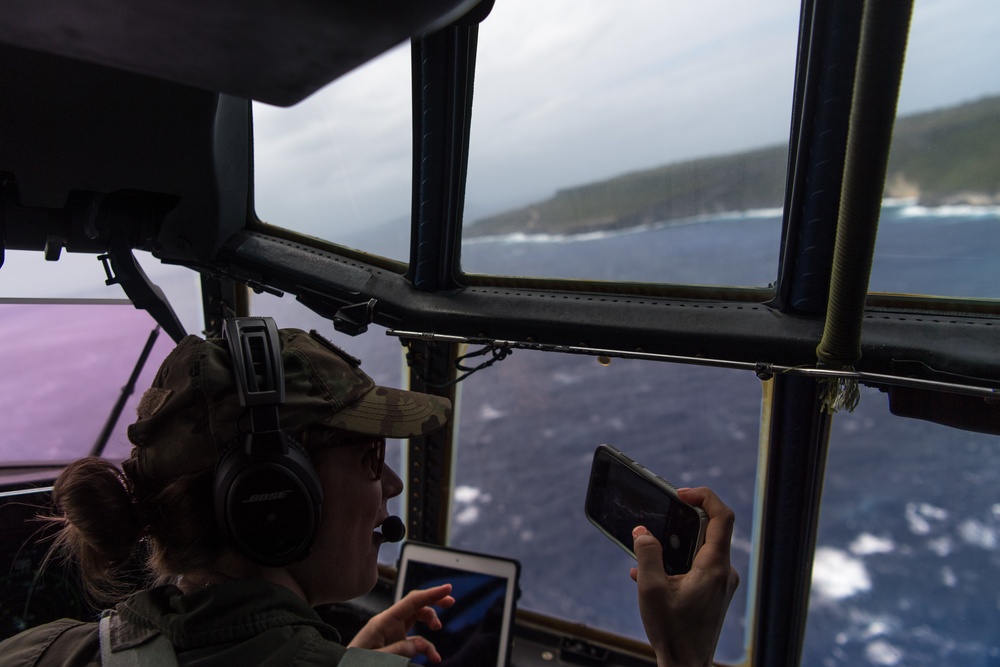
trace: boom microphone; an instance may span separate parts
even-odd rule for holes
[[[381,531],[385,541],[394,543],[400,541],[404,538],[406,531],[403,521],[397,516],[392,516],[388,517],[381,525]]]

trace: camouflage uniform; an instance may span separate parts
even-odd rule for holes
[[[325,624],[306,603],[282,586],[258,581],[238,581],[211,585],[184,596],[175,586],[165,586],[143,591],[117,606],[111,629],[112,651],[143,644],[162,633],[173,645],[179,665],[195,664],[200,665],[299,667],[337,665],[346,652],[335,629]],[[5,667],[98,667],[101,663],[97,624],[65,619],[34,628],[0,643],[0,656]]]

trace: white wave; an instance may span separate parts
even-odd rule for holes
[[[777,207],[775,208],[753,209],[744,212],[743,217],[750,218],[760,218],[781,217],[783,214],[783,207]]]
[[[947,510],[933,506],[927,503],[911,503],[907,504],[905,511],[905,517],[909,525],[910,531],[917,535],[928,535],[931,531],[931,520],[938,521],[944,521],[948,516]]]
[[[946,536],[943,536],[937,539],[931,540],[927,543],[927,547],[937,555],[940,557],[946,557],[952,553],[953,549],[953,543],[950,537]]]
[[[546,244],[586,242],[645,232],[654,227],[649,225],[642,225],[620,230],[610,230],[587,232],[575,234],[562,234],[515,232],[507,234],[476,237],[463,240],[464,244],[475,245],[487,243],[496,243],[508,245],[521,244]]]
[[[890,553],[896,550],[896,546],[892,538],[875,536],[869,533],[860,533],[849,546],[850,552],[858,556],[862,556],[880,553]]]
[[[819,547],[816,551],[813,565],[812,582],[813,591],[821,600],[832,601],[842,600],[870,590],[872,586],[871,579],[862,560],[851,556],[847,552],[829,547]]]
[[[941,576],[942,582],[946,586],[952,588],[956,587],[958,583],[958,578],[952,568],[946,565],[941,568]]]
[[[901,207],[896,213],[897,219],[928,218],[969,218],[1000,217],[1000,206],[990,205],[946,205],[931,207],[914,204]]]
[[[454,522],[459,525],[469,525],[477,522],[480,517],[480,510],[479,505],[491,502],[492,498],[490,494],[483,493],[481,489],[468,485],[461,485],[455,488],[453,495],[454,500],[459,506],[454,516]]]
[[[968,519],[960,524],[958,528],[958,532],[961,538],[968,544],[990,550],[996,549],[998,541],[997,534],[995,530],[979,521],[972,519]]]
[[[470,506],[463,509],[455,515],[454,520],[456,524],[463,525],[469,525],[478,521],[480,514],[479,508],[474,506]]]
[[[478,488],[466,485],[459,485],[454,492],[454,499],[461,503],[473,503],[483,495],[480,489]]]
[[[483,421],[491,421],[499,419],[505,416],[505,413],[488,404],[484,403],[479,410],[479,418]]]
[[[879,639],[868,644],[865,648],[865,656],[869,663],[875,665],[892,666],[900,664],[905,654],[901,649],[884,639]]]
[[[866,640],[890,634],[893,629],[893,624],[884,618],[877,617],[870,620],[865,619],[866,624],[861,631],[861,637]]]

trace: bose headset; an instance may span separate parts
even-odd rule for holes
[[[223,451],[216,468],[214,484],[214,504],[218,525],[231,544],[256,563],[268,566],[284,566],[307,557],[317,532],[323,497],[322,486],[305,448],[280,428],[279,407],[285,400],[284,372],[277,326],[271,317],[248,317],[225,320],[223,335],[228,342],[240,405],[250,409],[250,433],[230,445]]]

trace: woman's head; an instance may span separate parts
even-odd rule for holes
[[[304,560],[288,566],[287,571],[301,590],[303,598],[313,605],[350,599],[368,592],[376,584],[378,551],[384,539],[378,529],[388,516],[387,501],[401,493],[404,484],[389,466],[384,466],[385,440],[380,437],[349,435],[333,445],[314,451],[317,472],[324,489],[324,499],[319,529],[310,553]]]
[[[253,422],[249,409],[241,405],[235,386],[229,351],[224,340],[188,337],[167,357],[138,408],[138,420],[128,431],[135,447],[122,473],[108,463],[89,458],[67,469],[56,484],[56,496],[62,515],[55,519],[66,526],[60,539],[83,565],[86,579],[107,590],[125,554],[134,552],[138,539],[148,543],[150,568],[161,577],[248,565],[233,576],[260,570],[261,563],[234,556],[236,544],[216,524],[214,506],[219,495],[216,471],[219,459],[230,447],[240,447]],[[306,596],[316,603],[365,593],[375,582],[379,536],[373,531],[386,517],[385,502],[403,489],[399,477],[386,468],[376,480],[372,466],[384,456],[384,439],[425,435],[442,426],[450,415],[450,403],[437,397],[378,386],[358,367],[360,363],[314,333],[285,329],[279,332],[286,398],[278,409],[281,428],[303,443],[307,461],[313,463],[324,494],[315,545],[310,556],[287,567],[304,586]],[[86,489],[96,485],[116,498],[117,526],[130,526],[117,537],[108,535],[112,527],[92,518],[106,512]],[[313,569],[345,573],[340,582],[312,575]],[[278,494],[255,494],[253,501],[267,500]]]

